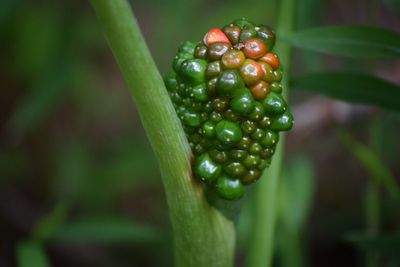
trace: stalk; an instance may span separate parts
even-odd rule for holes
[[[169,98],[162,79],[153,60],[129,5],[126,0],[90,0],[94,8],[107,39],[129,89],[159,164],[165,189],[174,236],[176,267],[193,267],[229,267],[233,266],[235,234],[233,222],[225,217],[220,211],[209,205],[204,196],[203,187],[192,178],[190,162],[190,150],[180,123]]]
[[[277,216],[277,195],[279,179],[284,157],[284,153],[285,135],[281,134],[272,163],[269,169],[265,172],[256,186],[255,193],[253,216],[253,225],[250,234],[250,242],[247,257],[247,267],[268,267],[272,265],[273,261],[276,222]],[[289,44],[280,42],[279,36],[290,34],[293,30],[295,25],[297,0],[283,0],[280,5],[277,30],[278,35],[276,49],[284,69],[284,78],[282,82],[284,89],[284,96],[286,100],[288,96],[288,86],[292,49]]]

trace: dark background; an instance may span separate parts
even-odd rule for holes
[[[172,238],[165,198],[158,168],[134,106],[91,7],[87,1],[45,1],[1,0],[0,8],[0,266],[17,266],[18,253],[26,240],[40,240],[52,266],[173,266]],[[366,231],[365,205],[366,189],[371,177],[367,167],[360,162],[338,136],[339,127],[351,134],[355,141],[374,149],[379,158],[395,177],[400,177],[400,118],[398,114],[360,105],[351,105],[308,93],[291,92],[291,101],[296,122],[294,129],[288,134],[285,173],[305,187],[304,220],[298,229],[305,266],[364,266],[364,250],[348,237]],[[167,73],[180,42],[186,40],[199,40],[210,27],[220,27],[238,17],[245,17],[255,22],[275,26],[278,1],[270,0],[224,1],[147,0],[131,2],[147,43],[162,74]],[[395,1],[331,0],[326,1],[306,0],[300,1],[297,24],[298,29],[335,24],[375,25],[396,31],[400,31],[400,3]],[[361,61],[296,51],[293,60],[293,76],[317,70],[338,69],[365,71],[400,85],[400,62],[392,60]],[[388,237],[398,233],[400,218],[399,203],[390,198],[387,191],[379,186],[381,232]],[[245,199],[239,226],[237,266],[243,266],[248,236],[251,196]],[[286,266],[283,260],[291,254],[280,243],[290,239],[278,225],[276,266]],[[387,254],[379,255],[380,266],[400,266],[397,253]],[[378,144],[371,139],[371,129],[378,129],[380,136]]]

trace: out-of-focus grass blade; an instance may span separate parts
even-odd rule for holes
[[[359,234],[354,233],[350,234],[346,237],[346,240],[354,244],[358,248],[362,250],[370,250],[375,252],[379,252],[381,254],[393,257],[400,258],[399,250],[400,246],[400,233],[396,233],[391,235],[379,236],[369,236],[365,234]]]
[[[328,27],[320,27],[299,31],[287,36],[282,36],[282,39],[287,41],[296,47],[334,55],[364,58],[376,58],[380,57],[391,58],[400,58],[400,34],[396,32],[390,31],[385,29],[361,26],[330,26]]]
[[[324,95],[330,97],[348,102],[372,105],[391,110],[400,111],[400,86],[391,83],[386,81],[366,74],[362,74],[335,72],[323,72],[319,73],[314,73],[305,75],[295,78],[291,81],[291,88],[296,89],[301,89]]]
[[[381,161],[370,149],[365,146],[361,144],[349,134],[343,130],[339,132],[339,137],[343,143],[349,150],[361,163],[371,175],[370,176],[377,180],[377,182],[381,184],[394,199],[400,199],[400,191],[399,186],[396,182],[396,180],[393,176],[390,171]]]
[[[160,240],[159,234],[157,230],[149,226],[139,224],[127,219],[112,217],[108,217],[106,218],[95,218],[87,219],[66,224],[59,229],[52,237],[52,241],[60,242],[79,243],[92,243],[97,242],[107,243],[116,242],[155,242]]]
[[[64,67],[59,67],[61,68],[51,70],[37,81],[32,89],[22,100],[17,107],[16,110],[8,122],[10,131],[18,136],[22,136],[35,129],[36,126],[40,125],[43,121],[51,112],[61,98],[64,91],[66,82],[68,78],[67,71]]]
[[[22,241],[17,244],[17,249],[16,253],[17,257],[18,267],[50,267],[50,265],[43,247],[38,243],[33,242],[29,241]]]
[[[314,173],[313,167],[310,161],[304,158],[299,158],[292,161],[291,163],[284,173],[281,181],[279,198],[280,202],[281,219],[285,221],[286,224],[292,228],[301,229],[306,221],[308,215],[311,207],[315,184]]]
[[[302,241],[302,231],[307,220],[311,206],[314,193],[315,181],[313,167],[310,161],[305,158],[298,158],[290,162],[285,169],[281,178],[278,196],[279,203],[279,219],[278,223],[279,227],[279,253],[282,266],[291,267],[300,267],[304,265],[304,245]]]
[[[44,217],[38,222],[33,231],[33,239],[38,242],[42,242],[48,240],[62,225],[66,219],[68,210],[66,205],[62,203],[61,203],[51,212],[46,216]]]

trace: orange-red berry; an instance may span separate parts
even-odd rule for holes
[[[256,100],[264,100],[271,90],[270,85],[264,81],[260,80],[262,81],[260,81],[251,87],[251,92],[253,96]]]
[[[263,75],[263,71],[260,64],[257,62],[251,59],[246,59],[240,69],[240,73],[246,85],[250,86],[259,82]]]
[[[204,44],[208,46],[215,43],[220,42],[231,44],[228,38],[223,31],[218,28],[212,28],[206,33],[203,39]]]
[[[275,53],[269,52],[259,59],[269,64],[274,70],[278,69],[280,62],[279,58]]]
[[[245,55],[249,58],[256,59],[262,57],[267,51],[266,45],[265,44],[261,39],[255,38],[251,38],[244,41],[244,46],[243,51]]]

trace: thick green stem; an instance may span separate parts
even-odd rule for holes
[[[165,89],[163,81],[149,52],[127,0],[91,0],[107,39],[127,84],[138,111],[151,144],[159,163],[169,208],[170,216],[174,232],[176,266],[181,267],[195,266],[200,267],[231,267],[233,264],[235,235],[233,222],[224,217],[218,210],[208,204],[204,196],[203,188],[192,179],[190,163],[190,150],[179,121]]]
[[[278,145],[270,168],[264,173],[256,187],[255,194],[253,217],[253,224],[250,235],[250,242],[247,257],[247,267],[268,267],[272,265],[273,261],[276,222],[277,216],[277,199],[278,183],[283,162],[284,156],[284,147],[285,139],[283,134],[280,135],[280,141]],[[278,35],[276,49],[277,53],[281,59],[281,63],[284,69],[284,78],[282,82],[284,89],[284,96],[287,100],[289,75],[292,49],[288,43],[283,43],[279,41],[279,36],[286,35],[293,31],[296,17],[296,0],[283,0],[280,7],[279,14],[277,31]]]

